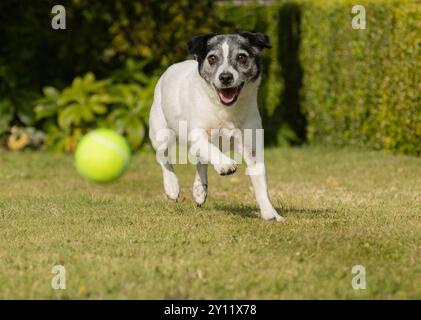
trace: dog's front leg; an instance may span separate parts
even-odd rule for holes
[[[263,159],[259,159],[262,157],[256,157],[256,148],[252,145],[245,143],[243,144],[242,138],[236,137],[236,141],[235,145],[237,152],[242,152],[243,158],[246,163],[247,167],[246,174],[250,176],[250,178],[253,188],[257,203],[260,209],[262,218],[266,220],[275,220],[279,222],[286,220],[277,213],[270,200],[268,190],[267,183],[266,170],[265,165]]]
[[[234,173],[237,169],[237,163],[232,159],[220,151],[219,148],[210,142],[210,138],[206,130],[199,129],[195,129],[189,134],[190,154],[193,155],[201,164],[207,164],[209,163],[213,165],[215,170],[221,175],[229,175]]]
[[[205,201],[207,196],[208,184],[208,178],[207,173],[208,165],[199,163],[196,166],[196,173],[193,185],[193,194],[195,201],[198,206],[201,206]]]
[[[274,208],[269,198],[268,190],[267,185],[266,172],[264,163],[258,164],[251,159],[247,165],[248,173],[250,177],[253,187],[256,199],[257,202],[260,208],[262,218],[266,220],[270,220],[274,219],[277,221],[282,221],[285,219],[281,216],[280,216]]]

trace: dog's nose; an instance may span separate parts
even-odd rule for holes
[[[227,85],[225,84],[230,84],[233,80],[233,74],[228,72],[224,72],[219,75],[219,80],[222,82],[220,83]]]

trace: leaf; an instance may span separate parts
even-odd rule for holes
[[[143,141],[145,137],[145,128],[141,120],[137,118],[132,117],[130,118],[126,118],[127,123],[126,121],[127,126],[126,127],[127,139],[132,149],[132,150],[136,150],[141,144]]]
[[[94,103],[107,104],[111,102],[111,98],[113,98],[107,93],[103,93],[99,94],[94,94],[89,98],[90,102]]]
[[[65,89],[64,89],[62,93],[57,101],[58,106],[64,106],[67,104],[81,100],[81,96],[79,94],[79,97],[73,87],[69,87]]]
[[[83,83],[86,85],[90,84],[91,83],[95,82],[95,77],[93,73],[92,72],[88,72],[84,77],[83,79]]]
[[[27,106],[19,108],[17,112],[17,115],[20,121],[27,126],[32,125],[34,122],[35,117],[34,112],[30,105],[27,105]]]
[[[43,88],[43,92],[45,96],[46,97],[51,101],[56,101],[58,98],[60,93],[56,88],[49,86]]]
[[[108,110],[106,106],[102,104],[96,103],[94,104],[90,104],[90,107],[94,113],[99,114],[101,115],[106,113]]]
[[[110,122],[115,121],[120,118],[124,118],[129,115],[127,109],[121,108],[119,108],[114,110],[109,114],[108,119]]]
[[[150,79],[148,76],[141,72],[138,72],[133,75],[133,77],[134,79],[139,82],[146,85],[147,84],[149,83]]]
[[[58,123],[61,129],[67,129],[69,128],[73,125],[79,125],[82,117],[81,110],[84,110],[77,104],[75,103],[70,105],[60,112],[58,118]]]
[[[82,119],[87,122],[92,122],[95,118],[95,116],[92,109],[85,105],[80,105],[75,106],[75,112],[81,115]],[[81,123],[75,123],[78,125]]]
[[[36,116],[36,120],[40,120],[45,118],[49,118],[52,117],[57,114],[58,108],[57,104],[49,103],[41,103],[37,105],[36,105],[34,109],[35,114]]]

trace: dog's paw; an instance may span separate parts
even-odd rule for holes
[[[230,159],[228,159],[228,161],[223,162],[219,164],[215,164],[214,167],[217,173],[224,176],[225,175],[230,175],[236,172],[237,168],[237,164],[234,160]]]
[[[201,206],[206,200],[207,194],[207,185],[203,184],[200,183],[193,186],[193,195],[197,206]]]
[[[166,194],[169,199],[173,201],[177,201],[179,194],[180,189],[177,177],[174,175],[166,175],[164,179],[164,189]]]
[[[276,210],[272,207],[270,208],[261,210],[261,215],[264,220],[276,220],[277,222],[281,222],[285,221],[285,218],[279,215]]]

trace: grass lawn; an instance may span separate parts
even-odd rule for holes
[[[127,174],[121,179],[109,185],[98,185],[82,180],[73,169],[71,156],[37,152],[16,153],[0,151],[0,298],[267,298],[271,299],[334,298],[421,298],[421,159],[392,155],[382,152],[316,147],[269,149],[265,153],[271,196],[274,204],[287,219],[284,223],[266,222],[257,217],[257,209],[243,165],[235,175],[220,178],[211,168],[208,201],[202,208],[196,208],[191,194],[194,166],[175,166],[182,186],[180,203],[171,203],[164,198],[160,170],[152,153],[148,151],[136,155]],[[67,290],[51,289],[52,267],[58,264],[66,266]],[[366,269],[367,290],[352,290],[353,265],[363,265]]]

